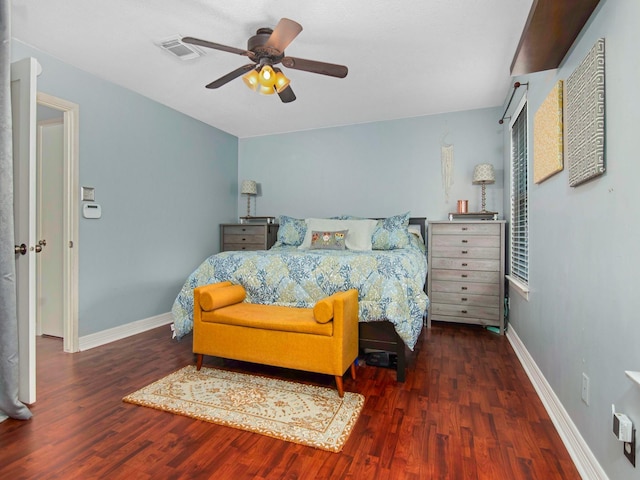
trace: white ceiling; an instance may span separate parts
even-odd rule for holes
[[[243,0],[12,0],[12,36],[90,74],[127,88],[240,138],[497,106],[502,105],[511,85],[509,68],[533,0]],[[348,77],[341,79],[284,68],[298,100],[283,105],[277,95],[263,96],[248,89],[239,77],[218,89],[204,89],[206,84],[247,63],[246,57],[207,48],[205,56],[186,62],[161,50],[156,44],[173,35],[193,36],[245,50],[247,39],[261,27],[274,27],[283,16],[301,23],[304,29],[285,51],[287,55],[349,66]]]

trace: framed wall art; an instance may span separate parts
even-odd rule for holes
[[[540,183],[555,174],[563,170],[563,81],[559,80],[548,95],[535,114],[534,119],[534,154],[533,165],[534,183]]]
[[[565,130],[566,156],[569,173],[569,185],[574,187],[605,173],[605,39],[599,39],[582,62],[565,82],[565,99],[566,103],[565,118]]]

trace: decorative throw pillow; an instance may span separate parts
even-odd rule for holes
[[[372,248],[375,250],[389,250],[401,248],[406,248],[410,243],[410,239],[408,231],[410,212],[379,220],[372,236]]]
[[[350,250],[361,251],[370,251],[372,248],[371,240],[373,232],[377,224],[377,220],[347,220],[327,219],[309,218],[305,220],[307,224],[307,231],[302,244],[297,248],[302,249],[309,249],[311,246],[311,235],[313,231],[324,232],[328,232],[344,230],[348,230],[348,234],[345,241],[346,248]]]
[[[298,219],[283,215],[279,217],[279,226],[277,234],[277,239],[276,246],[297,246],[301,245],[305,237],[307,226],[304,219]]]
[[[343,250],[345,249],[345,243],[348,230],[343,230],[339,231],[312,231],[310,249],[320,249]]]

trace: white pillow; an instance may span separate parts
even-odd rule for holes
[[[368,251],[372,250],[372,246],[371,237],[377,225],[377,221],[368,219],[352,220],[322,219],[316,218],[305,219],[307,226],[307,230],[303,242],[298,248],[301,249],[310,249],[312,231],[333,231],[348,230],[345,242],[346,248],[350,250],[361,251]]]
[[[408,228],[409,233],[411,233],[415,235],[424,243],[423,237],[422,237],[420,225],[414,224],[410,224],[409,223]]]

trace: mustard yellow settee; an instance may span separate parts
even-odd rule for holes
[[[233,285],[228,281],[195,288],[194,295],[193,350],[196,355],[197,370],[201,368],[204,355],[208,355],[324,374],[334,375],[340,397],[344,394],[342,378],[347,369],[351,368],[351,377],[355,379],[355,362],[358,352],[358,294],[356,289],[336,293],[319,301],[313,308],[294,308],[271,305],[243,303],[246,293],[242,285]]]

